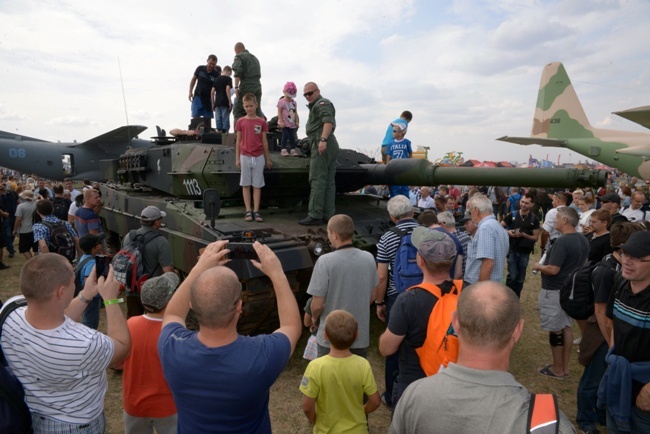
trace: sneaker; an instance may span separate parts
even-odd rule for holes
[[[281,156],[286,157],[290,156],[289,155],[289,153],[286,149],[282,149],[281,152]]]
[[[392,403],[391,401],[387,399],[387,393],[385,392],[380,396],[381,402],[381,403],[385,405],[388,409],[392,409]]]
[[[290,151],[290,155],[296,157],[300,156],[299,155],[298,151],[295,149],[293,149]]]
[[[1,262],[0,263],[0,270],[2,270],[10,268],[11,267]]]

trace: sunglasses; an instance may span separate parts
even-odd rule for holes
[[[305,98],[310,97],[317,91],[319,90],[317,89],[310,91],[303,94],[303,95]]]
[[[401,131],[399,130],[392,130],[393,133],[398,133]]]

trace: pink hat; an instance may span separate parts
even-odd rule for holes
[[[286,97],[287,96],[291,98],[295,98],[297,93],[297,88],[294,82],[289,81],[284,85],[283,92],[284,93]]]

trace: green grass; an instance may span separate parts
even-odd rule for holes
[[[538,295],[540,288],[540,277],[529,273],[521,298],[525,323],[523,337],[516,346],[512,357],[510,370],[517,380],[534,392],[552,392],[558,396],[561,409],[571,421],[575,422],[577,385],[583,369],[577,362],[577,353],[571,360],[571,376],[561,381],[539,375],[536,369],[549,363],[551,359],[548,335],[540,330],[538,313],[536,309]],[[274,432],[283,433],[308,433],[312,431],[302,411],[302,395],[298,389],[300,380],[308,362],[302,359],[302,353],[308,335],[305,331],[295,353],[284,371],[271,389],[270,411]],[[106,396],[105,409],[108,422],[108,433],[123,433],[123,423],[121,403],[121,374],[108,370],[109,388]],[[4,262],[12,268],[0,271],[0,298],[4,300],[19,293],[18,279],[21,267],[25,260],[21,254],[10,260],[5,253]],[[385,325],[377,320],[373,313],[371,324],[371,345],[369,357],[380,392],[384,390],[383,377],[383,358],[378,354],[377,341]],[[370,415],[369,420],[371,433],[386,433],[390,422],[390,412],[382,405],[377,411]],[[105,319],[102,312],[100,330],[105,331]],[[538,257],[531,257],[531,266]],[[576,337],[580,335],[575,326]]]

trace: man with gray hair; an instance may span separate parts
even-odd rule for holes
[[[269,389],[286,365],[302,332],[302,323],[298,306],[279,259],[267,245],[255,242],[253,247],[259,259],[250,261],[253,266],[269,277],[275,292],[280,326],[274,333],[252,337],[238,335],[237,324],[242,312],[242,285],[234,271],[224,266],[228,261],[225,256],[230,252],[227,241],[218,241],[208,245],[196,264],[169,302],[164,317],[158,348],[164,373],[174,398],[178,412],[178,431],[187,433],[238,432],[271,433],[271,423],[268,409]],[[199,332],[187,330],[185,321],[191,307],[198,320]]]
[[[158,276],[165,273],[174,271],[172,253],[168,241],[159,230],[163,224],[163,220],[166,216],[165,212],[154,206],[147,206],[142,211],[140,217],[141,227],[136,230],[132,230],[124,237],[122,247],[124,248],[137,239],[142,241],[144,246],[143,249],[142,264],[144,269],[144,273],[148,274],[149,278]],[[140,300],[139,292],[127,292],[127,318],[138,315],[142,315],[145,311]]]
[[[520,303],[513,291],[498,282],[484,281],[469,286],[460,293],[456,311],[452,315],[452,323],[459,340],[459,352],[457,361],[435,375],[414,382],[403,395],[395,411],[389,432],[393,434],[422,432],[447,434],[477,432],[502,433],[527,433],[528,413],[532,394],[508,372],[511,353],[523,330]],[[559,414],[559,433],[576,433],[564,414]],[[554,432],[558,422],[548,424],[550,432]]]
[[[466,271],[467,253],[469,244],[471,240],[470,234],[464,231],[458,231],[456,228],[456,222],[453,214],[449,211],[441,212],[437,217],[440,225],[449,233],[457,238],[461,245],[462,251],[458,251],[458,255],[462,257],[462,275],[463,277]]]
[[[387,356],[399,353],[399,379],[393,390],[392,403],[396,405],[404,391],[411,383],[426,376],[416,349],[423,347],[427,333],[429,318],[438,300],[436,296],[423,287],[413,287],[400,295],[396,301],[391,314],[387,329],[379,339],[379,349],[383,356]],[[459,293],[462,288],[459,281],[452,281],[450,277],[450,271],[457,254],[456,244],[446,232],[431,228],[417,227],[412,233],[411,240],[413,245],[417,250],[416,262],[423,274],[423,283],[437,285],[442,295],[447,294],[455,290]]]
[[[574,209],[564,206],[557,209],[557,216],[555,220],[555,229],[561,233],[560,237],[555,241],[547,254],[546,264],[535,263],[532,269],[539,271],[542,275],[542,288],[539,295],[538,302],[541,329],[549,332],[549,339],[552,355],[552,363],[539,369],[540,374],[558,379],[564,379],[569,373],[569,363],[573,341],[572,320],[563,310],[560,305],[560,291],[566,278],[576,269],[585,265],[589,252],[589,243],[583,235],[575,231],[579,218],[577,213]]]
[[[391,309],[398,295],[395,287],[393,271],[396,254],[403,236],[412,232],[418,225],[413,216],[413,207],[409,199],[402,195],[398,195],[388,200],[387,207],[391,221],[395,223],[395,227],[390,229],[382,235],[377,245],[377,254],[376,258],[377,264],[378,281],[375,300],[377,315],[381,321],[388,323]],[[386,356],[385,369],[385,379],[386,391],[382,396],[382,402],[390,408],[392,407],[393,384],[396,378],[399,367],[397,355]]]
[[[467,208],[473,222],[479,226],[468,247],[468,257],[465,278],[469,283],[488,280],[502,282],[504,269],[509,246],[508,236],[505,230],[498,222],[493,213],[492,201],[486,196],[482,194],[477,194],[468,199]]]

